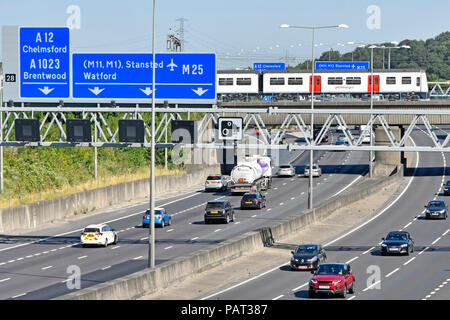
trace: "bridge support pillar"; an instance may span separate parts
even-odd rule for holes
[[[396,168],[400,169],[402,164],[402,157],[401,152],[396,152],[376,151],[375,153],[374,176],[389,176]],[[383,126],[378,126],[375,131],[375,146],[390,146],[391,144],[389,139],[385,132]],[[401,136],[401,128],[397,126],[391,126],[390,128],[396,139],[400,142]]]

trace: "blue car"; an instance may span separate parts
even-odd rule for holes
[[[155,208],[154,218],[155,220],[155,226],[159,226],[163,228],[165,226],[171,225],[171,223],[172,223],[170,214],[168,214],[164,208]],[[142,225],[145,229],[145,227],[149,227],[150,221],[150,210],[148,209],[144,214],[142,222]]]
[[[337,138],[336,142],[334,143],[337,145],[341,145],[346,144],[347,139],[345,135],[339,135]]]

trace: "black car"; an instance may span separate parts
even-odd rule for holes
[[[205,210],[204,218],[205,224],[209,223],[213,221],[219,221],[223,222],[228,223],[235,220],[235,215],[234,210],[229,201],[225,200],[217,200],[215,201],[208,201]]]
[[[240,207],[241,209],[250,208],[255,208],[260,209],[264,207],[266,207],[266,201],[265,196],[258,192],[253,192],[255,193],[245,193],[242,198],[241,200]]]
[[[325,262],[327,257],[325,251],[320,244],[300,244],[295,251],[291,251],[292,255],[290,262],[290,266],[291,270],[296,270],[317,269],[321,262]]]
[[[442,200],[431,200],[425,208],[426,208],[425,214],[427,219],[432,219],[437,218],[446,219],[447,217],[447,207],[444,201]]]
[[[445,184],[443,185],[444,195],[449,195],[450,193],[450,180],[447,180]]]
[[[408,255],[414,251],[414,243],[413,239],[410,234],[406,231],[390,231],[386,237],[387,238],[382,238],[383,241],[381,245],[381,255],[390,254],[404,254]]]
[[[328,131],[326,131],[322,137],[321,143],[322,142],[328,142],[329,137],[328,135]],[[313,137],[315,140],[318,136],[321,130],[322,129],[314,129],[313,133]]]

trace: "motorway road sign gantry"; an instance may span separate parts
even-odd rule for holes
[[[315,64],[315,69],[318,70],[368,70],[369,68],[369,62],[360,62],[346,61],[342,62],[332,61],[316,61]]]
[[[152,54],[144,53],[73,53],[73,99],[92,99],[147,99],[152,98]],[[154,97],[158,100],[214,100],[216,96],[216,55],[211,53],[156,53],[155,58],[156,78],[155,87],[156,93]]]
[[[3,101],[42,103],[46,102],[55,103],[110,103],[148,103],[153,98],[152,67],[153,57],[152,53],[78,53],[70,51],[70,30],[66,27],[34,27],[2,26],[2,43],[3,71],[6,76],[3,89]],[[156,102],[208,104],[214,104],[216,100],[216,55],[212,53],[155,53],[156,88],[154,96]]]

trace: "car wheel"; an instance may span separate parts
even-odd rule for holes
[[[409,256],[410,252],[410,247],[408,246],[407,248],[406,255]]]
[[[161,222],[161,226],[160,224],[161,228],[164,228],[165,224],[163,219]]]
[[[173,218],[170,217],[169,219],[168,226],[171,226],[172,224],[172,220],[171,219]]]
[[[106,247],[108,246],[108,241],[105,237],[105,241],[103,246]]]
[[[309,298],[315,298],[315,292],[311,290],[309,290],[308,293]]]
[[[82,244],[82,246],[81,244],[82,248],[86,248],[86,244]]]
[[[354,290],[355,292],[354,287],[355,281],[353,281],[353,282],[350,288],[349,287],[349,292],[350,294],[354,294]]]
[[[230,218],[229,215],[227,215],[225,221],[226,225],[227,224],[230,222]]]
[[[235,215],[233,212],[232,216],[232,220],[230,221],[234,222],[235,220]]]
[[[117,234],[114,239],[114,242],[111,244],[116,245],[118,240]]]
[[[346,298],[347,292],[347,286],[346,284],[341,294],[342,299],[343,298]]]

